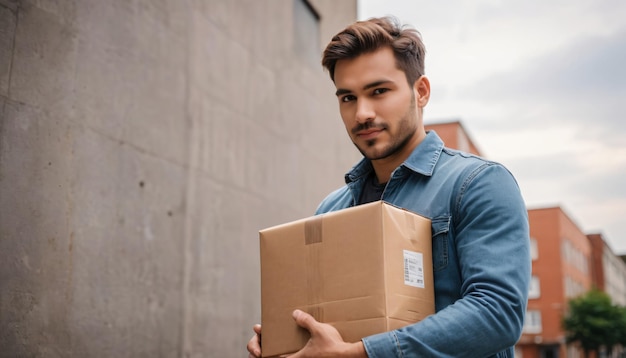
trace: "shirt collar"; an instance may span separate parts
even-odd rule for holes
[[[408,169],[417,173],[427,176],[432,176],[434,169],[444,147],[444,143],[434,131],[428,131],[426,136],[423,140],[413,151],[408,158],[401,164]],[[360,162],[355,165],[345,176],[346,184],[355,181],[369,174],[373,169],[370,159],[363,158]]]

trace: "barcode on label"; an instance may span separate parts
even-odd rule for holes
[[[407,285],[420,288],[424,288],[423,258],[422,253],[415,252],[407,250],[403,250],[404,258],[404,281],[405,285]]]

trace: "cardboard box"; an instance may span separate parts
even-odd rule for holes
[[[431,250],[431,220],[379,201],[376,202],[299,220],[260,231],[262,330],[262,357],[271,357],[294,352],[303,347],[309,339],[309,332],[298,327],[292,317],[293,310],[297,308],[312,314],[318,321],[332,324],[338,330],[345,341],[355,342],[367,336],[399,328],[421,320],[434,312],[434,293]]]

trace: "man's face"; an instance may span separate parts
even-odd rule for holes
[[[421,109],[427,102],[428,98],[420,98],[420,83],[428,80],[423,77],[412,86],[408,85],[404,72],[397,68],[392,49],[384,47],[374,52],[361,55],[353,59],[340,60],[336,62],[334,77],[340,109],[340,113],[349,135],[356,146],[365,157],[371,160],[399,157],[406,158],[423,137],[423,127]]]

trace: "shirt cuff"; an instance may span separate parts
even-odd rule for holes
[[[394,331],[391,331],[366,337],[362,339],[366,352],[369,358],[378,358],[401,357],[400,352],[399,343]]]

